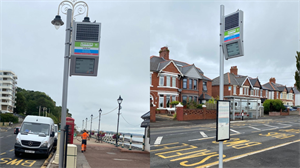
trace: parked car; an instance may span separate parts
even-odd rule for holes
[[[20,130],[20,127],[19,126],[14,129],[14,134],[16,134],[16,131],[17,129]],[[18,130],[18,132],[19,132],[19,131]]]
[[[284,105],[286,108],[284,111],[288,111],[286,110],[289,109],[289,111],[295,111],[297,110],[291,107],[292,106]]]
[[[54,135],[55,137],[54,128],[54,123],[52,119],[48,117],[47,117],[28,115],[24,120],[20,129],[20,131],[16,131],[17,136],[16,137],[16,141],[14,147],[14,151],[16,156],[17,156],[21,153],[40,154],[45,155],[48,157],[50,153],[52,150],[54,143]]]

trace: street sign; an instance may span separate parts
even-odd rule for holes
[[[223,51],[225,55],[225,58],[226,60],[244,55],[243,36],[243,11],[239,10],[238,11],[231,14],[225,16],[225,24],[223,32],[223,39],[222,41]]]
[[[217,130],[216,135],[216,141],[219,141],[230,140],[230,101],[228,100],[218,100],[217,103],[217,117],[216,126]]]
[[[72,41],[71,54],[70,76],[74,75],[83,76],[97,76],[99,58],[100,38],[101,27],[101,23],[79,22],[75,22],[74,20],[73,25]]]

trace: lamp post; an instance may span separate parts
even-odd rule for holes
[[[84,121],[83,119],[82,128],[82,132],[84,128]]]
[[[88,118],[86,118],[86,124],[85,128],[87,131],[87,122]]]
[[[90,136],[91,138],[92,130],[92,122],[93,114],[91,114],[91,121],[90,132]]]
[[[100,132],[100,120],[102,111],[100,107],[99,114],[99,121],[98,128],[98,132],[97,136],[99,137],[99,135],[98,135]],[[100,136],[101,136],[101,135],[100,134]]]
[[[120,95],[119,98],[117,100],[119,105],[118,116],[117,128],[116,141],[116,148],[118,145],[118,136],[119,122],[119,117],[120,113],[121,105],[123,99],[122,99]]]
[[[62,100],[61,121],[61,129],[59,153],[60,153],[59,158],[59,168],[67,167],[66,166],[66,164],[64,160],[64,147],[66,142],[64,142],[65,132],[66,121],[67,105],[67,97],[68,85],[69,65],[71,41],[72,21],[74,19],[74,14],[75,10],[79,13],[75,15],[75,16],[80,15],[81,15],[86,12],[87,13],[86,18],[88,18],[88,7],[86,3],[82,1],[76,2],[76,0],[73,0],[74,4],[70,1],[65,0],[60,3],[58,7],[58,14],[54,17],[56,18],[50,22],[55,26],[56,30],[57,29],[65,23],[61,20],[59,13],[60,9],[62,13],[67,15],[66,27],[65,46],[64,62],[63,83]]]

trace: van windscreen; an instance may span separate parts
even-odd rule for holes
[[[21,133],[35,134],[44,133],[47,135],[49,135],[49,124],[36,123],[32,123],[26,122],[24,123],[23,124],[21,129]]]

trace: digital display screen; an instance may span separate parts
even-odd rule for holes
[[[238,42],[234,42],[234,43],[227,44],[226,46],[228,57],[235,56],[235,55],[239,55],[240,53]]]
[[[75,73],[91,74],[93,74],[95,63],[95,59],[91,58],[76,58],[75,67]]]
[[[235,27],[239,26],[239,13],[236,13],[230,16],[226,17],[225,18],[225,30],[228,30]]]

